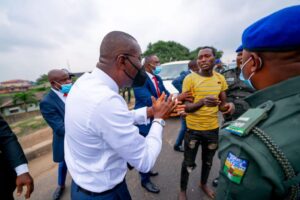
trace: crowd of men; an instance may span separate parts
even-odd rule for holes
[[[150,177],[159,174],[151,170],[162,148],[162,135],[166,119],[173,113],[181,114],[181,129],[173,150],[184,152],[179,183],[181,188],[177,197],[181,200],[187,199],[187,190],[189,175],[196,166],[195,160],[200,144],[202,149],[201,177],[199,186],[208,197],[219,199],[299,199],[300,165],[299,155],[300,151],[300,122],[300,6],[293,6],[276,12],[259,20],[251,25],[242,33],[242,44],[237,50],[237,67],[229,70],[220,70],[214,48],[207,46],[200,49],[197,58],[189,63],[189,71],[182,73],[173,83],[181,93],[175,97],[168,92],[159,76],[161,68],[159,58],[155,55],[146,56],[142,64],[141,49],[135,38],[128,34],[120,31],[114,31],[107,34],[102,41],[100,48],[100,56],[96,68],[90,73],[83,74],[73,85],[69,73],[64,70],[52,70],[47,74],[52,89],[44,98],[40,105],[42,115],[53,130],[53,161],[59,163],[58,178],[58,186],[53,195],[53,199],[60,199],[65,187],[65,179],[68,170],[72,178],[71,193],[71,200],[99,199],[131,199],[125,179],[128,168],[135,168],[140,174],[142,187],[149,192],[156,193],[160,192],[159,187],[151,181]],[[20,195],[23,185],[27,186],[25,197],[29,198],[33,190],[33,181],[29,173],[25,156],[16,138],[5,121],[0,117],[0,177],[0,198],[13,199],[12,193],[15,187]],[[207,184],[213,157],[218,149],[221,165],[219,176],[214,182],[217,187],[216,194]],[[134,110],[129,110],[126,102],[119,94],[119,88],[134,87],[135,103]],[[224,123],[219,121],[220,112],[224,118]]]

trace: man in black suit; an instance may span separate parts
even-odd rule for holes
[[[6,121],[5,121],[0,114],[0,199],[7,200],[13,200],[13,192],[17,186],[17,196],[21,195],[24,186],[26,185],[27,189],[25,196],[26,200],[29,198],[34,189],[34,185],[33,180],[28,171],[27,160],[21,147],[15,135],[10,128]]]
[[[145,60],[143,65],[145,69],[147,74],[147,78],[145,84],[141,87],[134,87],[135,105],[134,109],[138,109],[146,106],[151,108],[152,104],[152,100],[151,97],[152,95],[155,99],[159,98],[162,93],[165,93],[168,97],[170,94],[165,87],[162,80],[158,75],[161,69],[159,58],[155,55],[150,55],[145,57]],[[158,172],[149,171],[148,173],[144,173],[140,172],[141,180],[141,185],[149,192],[155,193],[159,193],[160,191],[159,187],[153,183],[150,179],[151,176],[157,176]],[[150,130],[152,123],[145,125],[136,125],[139,129],[140,134],[145,137],[147,136]]]

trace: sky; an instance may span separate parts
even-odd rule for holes
[[[54,68],[66,68],[74,72],[90,71],[94,68],[99,57],[99,49],[102,39],[108,32],[116,30],[127,32],[138,40],[143,52],[149,43],[154,43],[160,40],[177,42],[192,50],[200,46],[211,45],[224,52],[223,62],[228,63],[235,58],[235,50],[241,43],[241,37],[243,30],[257,20],[282,8],[299,4],[299,0],[254,0],[248,1],[230,0],[110,0],[13,0],[0,0],[0,81],[15,79],[21,79],[34,81],[41,75]]]

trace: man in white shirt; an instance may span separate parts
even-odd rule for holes
[[[153,105],[150,109],[145,107],[137,110],[129,111],[125,100],[118,94],[119,88],[143,85],[147,76],[141,65],[141,49],[135,38],[126,33],[118,31],[114,31],[107,34],[102,41],[100,48],[100,57],[96,68],[90,73],[85,74],[77,80],[69,94],[66,104],[65,126],[66,130],[65,141],[65,159],[70,173],[73,179],[71,193],[71,199],[75,200],[96,199],[131,199],[125,180],[125,176],[127,171],[127,162],[141,172],[148,172],[153,166],[160,152],[162,143],[162,133],[164,125],[164,119],[168,117],[175,104],[170,96],[166,101],[164,93],[158,100],[153,99]],[[147,124],[147,117],[154,117],[150,131],[147,137],[140,136],[138,129],[134,124]]]

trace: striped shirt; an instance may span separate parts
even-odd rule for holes
[[[209,77],[205,77],[200,75],[196,73],[192,73],[185,78],[183,84],[183,92],[187,91],[191,92],[194,98],[194,103],[208,96],[213,96],[219,98],[220,93],[228,88],[226,81],[223,75],[213,71],[213,76]],[[186,120],[188,129],[199,130],[210,130],[215,129],[219,127],[218,118],[218,106],[214,107],[208,107],[204,105],[198,110],[192,113],[188,113]]]

